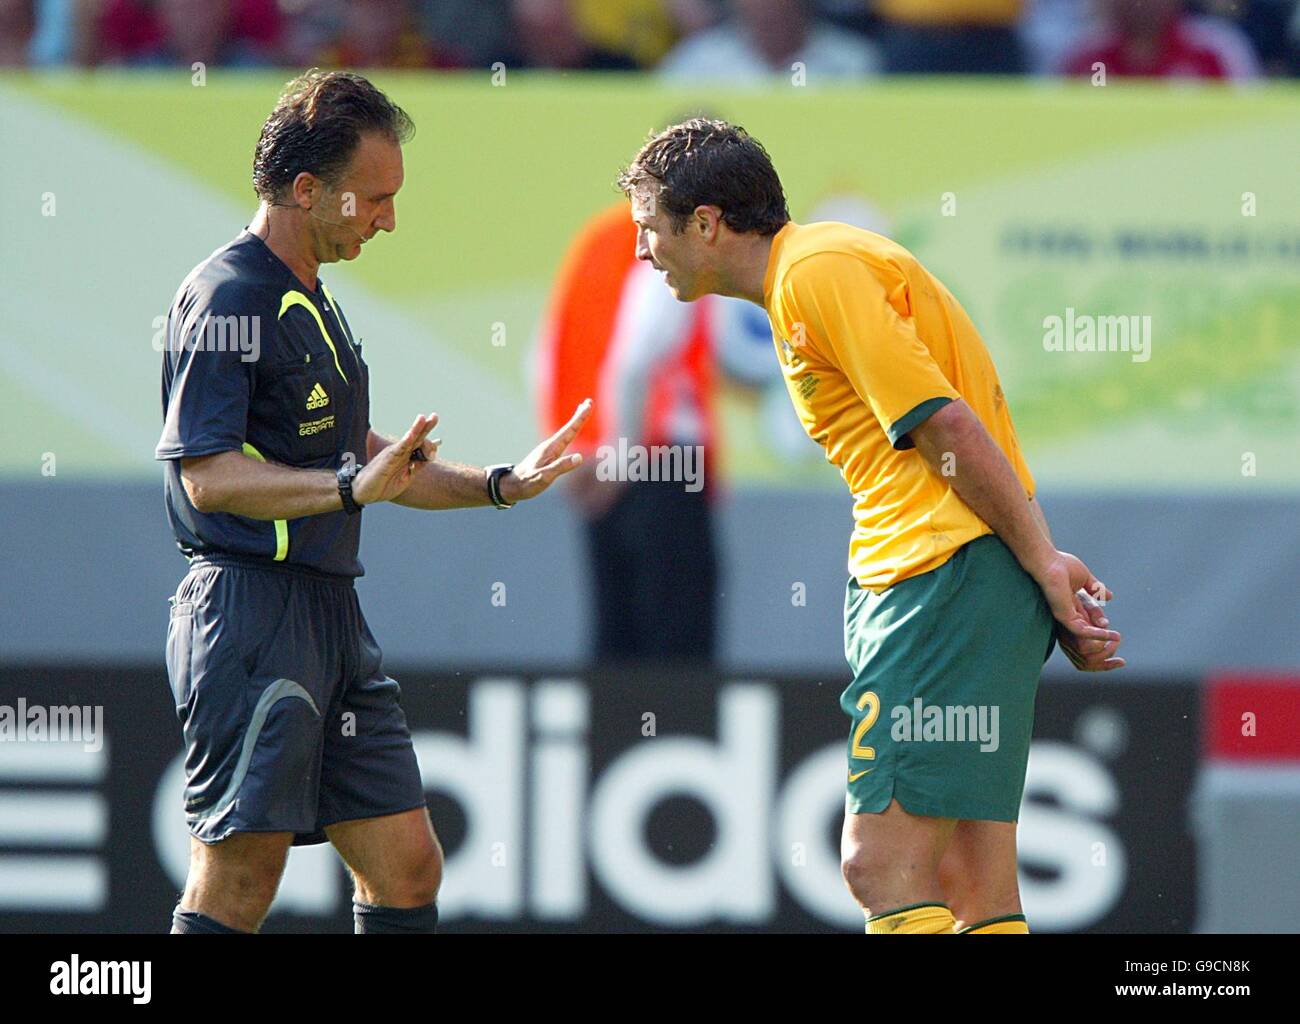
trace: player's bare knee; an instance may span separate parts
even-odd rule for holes
[[[865,896],[867,881],[865,874],[858,865],[851,861],[843,861],[841,865],[842,876],[851,893],[859,903],[866,905],[866,896]]]
[[[842,850],[841,870],[844,881],[855,898],[865,907],[870,901],[872,881],[878,877],[883,865],[878,857],[873,857],[869,855],[866,847],[855,846]]]
[[[442,851],[436,844],[407,858],[384,878],[369,878],[353,872],[355,898],[359,902],[377,906],[408,907],[424,906],[435,901],[441,884],[443,863]]]
[[[191,878],[186,890],[186,904],[188,909],[219,908],[228,915],[237,915],[243,924],[251,920],[258,925],[269,909],[278,889],[279,871],[260,870],[252,865],[240,865],[234,870],[206,870]]]
[[[399,906],[422,906],[435,901],[441,884],[443,863],[440,849],[436,845],[411,861],[399,882],[392,905]]]
[[[236,875],[234,882],[234,894],[242,902],[250,906],[267,905],[273,900],[278,888],[280,872],[261,865],[251,865],[249,870]]]
[[[435,898],[441,886],[444,862],[443,853],[439,843],[435,840],[425,868],[429,882],[432,886],[433,898]]]
[[[280,840],[259,836],[255,838],[238,834],[215,844],[192,843],[190,869],[182,906],[208,914],[229,926],[251,931],[256,930],[268,912],[276,894],[287,856],[288,838]]]

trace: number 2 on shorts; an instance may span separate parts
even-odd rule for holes
[[[878,695],[871,691],[866,691],[857,702],[857,710],[868,709],[856,728],[853,737],[853,744],[851,756],[856,759],[875,759],[876,753],[874,748],[861,743],[863,737],[877,719],[880,711],[880,701]]]

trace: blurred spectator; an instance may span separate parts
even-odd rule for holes
[[[1097,64],[1103,65],[1107,76],[1122,76],[1245,80],[1259,76],[1259,63],[1247,38],[1238,28],[1223,19],[1189,14],[1181,0],[1099,0],[1103,27],[1100,33],[1084,43],[1065,62],[1065,73],[1089,77]]]
[[[442,43],[427,32],[418,15],[417,8],[407,0],[343,0],[343,3],[316,4],[313,13],[323,29],[324,41],[315,54],[300,63],[331,67],[360,68],[390,67],[411,69],[464,67],[469,63],[469,55]],[[301,45],[298,37],[295,41],[295,50]]]
[[[29,5],[34,13],[34,25],[28,48],[28,56],[32,64],[43,66],[66,64],[77,60],[78,29],[81,21],[90,21],[86,29],[93,29],[93,19],[86,19],[80,14],[87,6],[87,0],[34,0]],[[0,27],[0,46],[5,30]],[[0,8],[11,6],[0,0]],[[90,32],[81,33],[88,37]]]
[[[511,0],[417,0],[419,26],[432,39],[450,44],[465,67],[485,68],[505,55],[511,43]]]
[[[197,61],[209,66],[255,67],[276,63],[281,25],[280,13],[275,0],[108,0],[99,19],[98,61],[139,66],[164,65],[190,65]]]
[[[1294,42],[1290,37],[1288,22],[1300,17],[1300,9],[1295,0],[1201,0],[1200,7],[1203,13],[1232,20],[1247,36],[1265,72],[1269,74],[1291,74],[1291,64],[1295,55]]]
[[[34,10],[32,0],[0,0],[0,67],[24,65],[28,63],[28,48],[35,26]]]
[[[882,22],[879,37],[887,72],[898,74],[1020,74],[1028,69],[1016,26],[1024,5],[1023,0],[875,0],[875,10]]]
[[[870,43],[851,32],[830,25],[814,16],[809,0],[731,0],[731,17],[721,25],[688,38],[667,55],[660,67],[664,74],[673,78],[755,80],[775,75],[790,76],[794,62],[803,62],[809,82],[865,76],[879,72],[881,63],[876,49]]]
[[[630,56],[602,48],[583,36],[577,21],[573,0],[513,0],[512,7],[514,43],[512,56],[505,63],[528,67],[570,70],[634,70],[638,67]]]
[[[661,60],[683,32],[694,31],[711,25],[712,7],[701,0],[677,0],[676,4],[664,0],[573,0],[572,5],[574,20],[580,34],[599,48],[625,55],[641,67],[653,67]]]
[[[814,0],[812,6],[813,12],[830,23],[843,27],[861,35],[874,39],[879,28],[879,19],[874,10],[874,0]]]
[[[1030,72],[1039,75],[1054,75],[1059,73],[1067,58],[1077,50],[1082,43],[1097,32],[1098,24],[1095,0],[1027,0],[1026,9],[1020,24],[1020,35]]]
[[[281,39],[282,59],[287,66],[308,67],[315,65],[321,53],[333,45],[342,31],[344,6],[347,0],[279,0],[281,12],[286,16]]]
[[[677,32],[682,37],[700,32],[712,27],[722,19],[726,0],[663,0],[671,15]]]
[[[1300,76],[1300,5],[1297,5],[1290,22],[1288,34],[1288,45],[1289,51],[1288,70],[1291,75]]]

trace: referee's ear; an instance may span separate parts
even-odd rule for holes
[[[288,204],[304,210],[310,210],[318,198],[322,187],[320,180],[314,174],[305,171],[299,173],[294,179],[290,192],[292,202]]]

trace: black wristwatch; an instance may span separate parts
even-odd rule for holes
[[[361,467],[354,462],[349,461],[338,469],[336,475],[338,489],[342,502],[343,510],[349,515],[358,514],[363,507],[354,500],[352,492],[352,484]]]
[[[488,495],[494,506],[498,509],[507,509],[512,508],[514,503],[506,502],[501,495],[500,486],[500,479],[514,469],[513,464],[499,464],[485,467]]]

